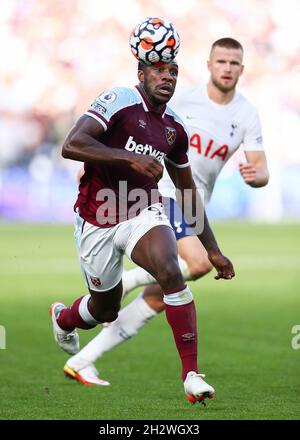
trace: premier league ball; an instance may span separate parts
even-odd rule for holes
[[[138,60],[148,65],[159,63],[169,63],[175,58],[179,50],[180,44],[180,39],[178,34],[172,23],[164,18],[156,17],[148,17],[136,26],[131,33],[129,41],[132,53]]]

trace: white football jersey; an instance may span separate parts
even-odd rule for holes
[[[170,106],[181,118],[187,127],[190,136],[189,153],[189,159],[196,186],[205,194],[205,204],[209,201],[217,178],[224,165],[242,143],[245,151],[252,151],[263,150],[263,144],[260,119],[256,110],[244,96],[236,91],[233,99],[226,105],[217,104],[208,97],[206,85],[197,85],[178,90],[170,102]],[[166,170],[163,177],[159,183],[159,189],[163,196],[175,198],[175,188]]]

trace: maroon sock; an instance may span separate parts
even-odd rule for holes
[[[75,329],[75,328],[88,329],[95,327],[95,325],[91,325],[85,322],[82,318],[79,313],[79,306],[83,296],[73,302],[71,307],[66,308],[61,311],[57,320],[58,325],[64,330],[71,331]]]
[[[197,361],[197,323],[195,306],[194,301],[184,305],[172,306],[165,303],[165,309],[168,322],[172,329],[175,341],[182,363],[182,380],[184,381],[188,372],[193,371],[198,372]]]

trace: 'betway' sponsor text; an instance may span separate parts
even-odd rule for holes
[[[129,137],[126,143],[125,148],[127,151],[134,152],[138,154],[149,155],[154,156],[158,161],[162,162],[166,154],[159,151],[154,148],[150,145],[148,144],[144,145],[142,144],[138,144],[134,141],[133,136],[129,136]]]

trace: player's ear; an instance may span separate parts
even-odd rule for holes
[[[143,70],[138,70],[138,78],[139,82],[142,82],[140,83],[144,82],[144,77],[145,79],[144,72]]]
[[[207,68],[210,72],[211,70],[211,61],[209,60],[207,60]]]

